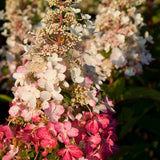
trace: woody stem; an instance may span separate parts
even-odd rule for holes
[[[58,36],[58,45],[61,45],[62,41],[61,43],[61,33],[59,31]],[[62,25],[63,21],[62,11],[61,10],[59,18],[60,20],[60,25]],[[60,6],[64,5],[63,4],[62,0],[60,0]]]
[[[47,35],[45,35],[45,39],[46,38],[55,44],[58,44],[58,42],[57,42],[52,39]]]

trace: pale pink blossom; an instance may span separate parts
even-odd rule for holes
[[[78,136],[79,130],[73,127],[72,126],[72,125],[70,121],[67,121],[63,123],[59,122],[55,123],[55,128],[58,133],[59,133],[58,136],[58,140],[61,142],[66,144],[67,145],[71,144],[70,143],[70,141],[69,137],[74,137]]]
[[[36,102],[37,98],[41,97],[40,96],[40,92],[36,87],[32,86],[26,86],[28,85],[21,87],[17,87],[17,89],[15,93],[15,95],[18,99],[19,98],[27,103],[28,107],[35,108],[36,106]]]
[[[11,150],[7,152],[7,154],[2,157],[2,160],[12,160],[14,158],[18,151],[18,147],[16,148],[15,149],[14,145],[10,145],[9,147],[11,147],[9,149]]]
[[[12,106],[11,106],[9,110],[9,114],[14,117],[17,116],[18,116],[19,110],[20,112],[20,107],[18,105],[14,105]]]
[[[57,105],[52,101],[51,101],[48,108],[44,110],[47,116],[49,117],[50,121],[54,123],[54,122],[58,122],[59,119],[64,112],[64,107],[61,105]]]
[[[29,109],[25,108],[27,109],[22,110],[20,115],[24,118],[25,121],[30,121],[33,117],[33,119],[37,117],[37,115],[38,117],[40,113],[41,115],[41,111],[36,109],[31,109],[27,108]]]
[[[16,79],[15,86],[18,86],[19,83],[22,87],[25,83],[25,81],[27,70],[28,69],[24,66],[19,66],[14,74],[13,73],[13,78],[15,78]]]
[[[112,52],[110,56],[110,58],[112,62],[115,66],[117,68],[124,66],[126,63],[126,61],[123,51],[122,51],[118,48],[114,48],[113,47]]]

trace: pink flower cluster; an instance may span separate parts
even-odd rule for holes
[[[79,134],[75,139],[76,142],[84,152],[87,156],[85,158],[90,160],[94,159],[97,160],[104,159],[111,156],[112,154],[117,152],[118,150],[118,146],[114,144],[114,141],[117,140],[117,137],[115,133],[115,128],[117,124],[117,122],[113,119],[109,113],[107,114],[99,114],[95,113],[91,114],[90,112],[86,112],[84,115],[83,120],[79,121],[77,119],[73,122],[74,124],[74,126],[78,126],[79,130]]]
[[[43,150],[41,153],[44,158],[49,154],[55,149],[56,149],[59,143],[64,144],[64,148],[59,149],[56,153],[57,156],[62,156],[62,160],[70,159],[69,160],[75,159],[82,160],[93,160],[91,159],[100,160],[105,160],[105,159],[118,151],[118,146],[113,142],[118,139],[115,133],[115,128],[117,124],[116,120],[112,118],[111,113],[105,114],[100,114],[85,112],[83,118],[79,119],[81,120],[76,119],[73,121],[57,122],[53,123],[50,121],[46,124],[42,122],[35,124],[27,124],[24,128],[20,126],[12,127],[5,125],[0,125],[0,154],[7,153],[3,156],[2,160],[10,160],[14,157],[18,159],[22,157],[16,154],[21,151],[23,147],[27,150],[31,150],[34,145],[35,153],[38,154],[39,150]]]

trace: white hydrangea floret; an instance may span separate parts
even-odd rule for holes
[[[15,105],[13,105],[9,110],[9,114],[14,117],[17,116],[17,115],[20,110],[19,106]]]
[[[53,52],[52,57],[48,57],[48,61],[52,63],[52,65],[56,65],[58,62],[62,61],[62,58],[59,58],[57,54],[55,52],[54,54]]]
[[[105,46],[104,51],[105,49],[106,53],[108,53],[110,49],[111,45],[112,44],[106,43]]]
[[[130,20],[128,16],[123,16],[121,19],[121,24],[127,24],[129,21]]]
[[[111,56],[110,54],[110,58],[113,65],[114,64],[116,68],[118,68],[124,66],[126,63],[126,59],[123,52],[118,48],[113,48],[112,51]]]
[[[6,14],[5,15],[4,10],[1,10],[0,13],[0,20],[3,20],[5,18]]]
[[[118,18],[120,16],[121,12],[117,10],[118,11],[113,11],[112,15],[116,18]]]
[[[22,87],[19,87],[16,92],[15,95],[15,97],[17,97],[24,101],[25,102],[27,102],[27,105],[32,108],[35,108],[36,106],[36,99],[40,97],[40,91],[36,88],[32,86],[26,86]]]
[[[153,44],[154,42],[153,43],[153,38],[150,34],[149,36],[149,32],[147,30],[145,33],[145,38],[149,43]]]
[[[143,18],[140,13],[137,13],[135,16],[135,22],[137,25],[141,25],[139,24],[143,25]]]
[[[71,6],[71,10],[75,13],[80,13],[82,11],[78,8],[72,8]]]
[[[72,33],[77,36],[83,35],[82,34],[83,28],[80,26],[71,25],[71,27],[69,28],[71,32]]]
[[[42,91],[40,94],[40,96],[41,100],[46,101],[50,100],[51,98],[51,93],[47,91]]]
[[[63,96],[60,94],[61,90],[61,88],[59,87],[55,88],[54,89],[51,93],[52,94],[52,98],[53,98],[57,101],[62,101],[63,100]]]
[[[125,41],[125,36],[121,34],[119,34],[118,33],[117,38],[120,43],[124,43]]]
[[[128,76],[134,76],[135,75],[134,68],[132,67],[128,67],[125,71],[125,75]]]
[[[44,75],[44,78],[48,80],[52,80],[56,79],[57,73],[57,71],[55,70],[47,70]]]
[[[73,82],[76,83],[82,83],[84,81],[84,77],[81,76],[81,72],[80,68],[78,68],[74,67],[71,71],[71,77]]]

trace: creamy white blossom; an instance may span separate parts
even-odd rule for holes
[[[112,62],[115,66],[117,68],[124,66],[126,63],[126,61],[123,51],[122,51],[118,48],[114,48],[113,47],[112,52],[110,56],[110,58]]]
[[[140,30],[143,25],[144,27],[143,19],[142,15],[141,15],[136,7],[145,1],[125,1],[127,0],[122,1],[118,0],[114,1],[108,0],[102,0],[98,8],[98,13],[96,17],[95,24],[95,31],[91,39],[84,43],[86,52],[91,53],[84,56],[87,65],[94,65],[95,70],[98,76],[103,74],[107,77],[103,79],[105,79],[111,76],[112,71],[118,69],[118,71],[122,72],[126,75],[134,76],[133,75],[142,73],[142,64],[148,65],[153,59],[146,47],[146,42],[153,43],[152,37],[146,32],[144,36],[141,35]],[[103,58],[98,58],[100,54]]]
[[[84,81],[84,77],[81,76],[81,69],[79,68],[73,68],[71,71],[71,77],[73,82],[76,83],[82,83]]]

